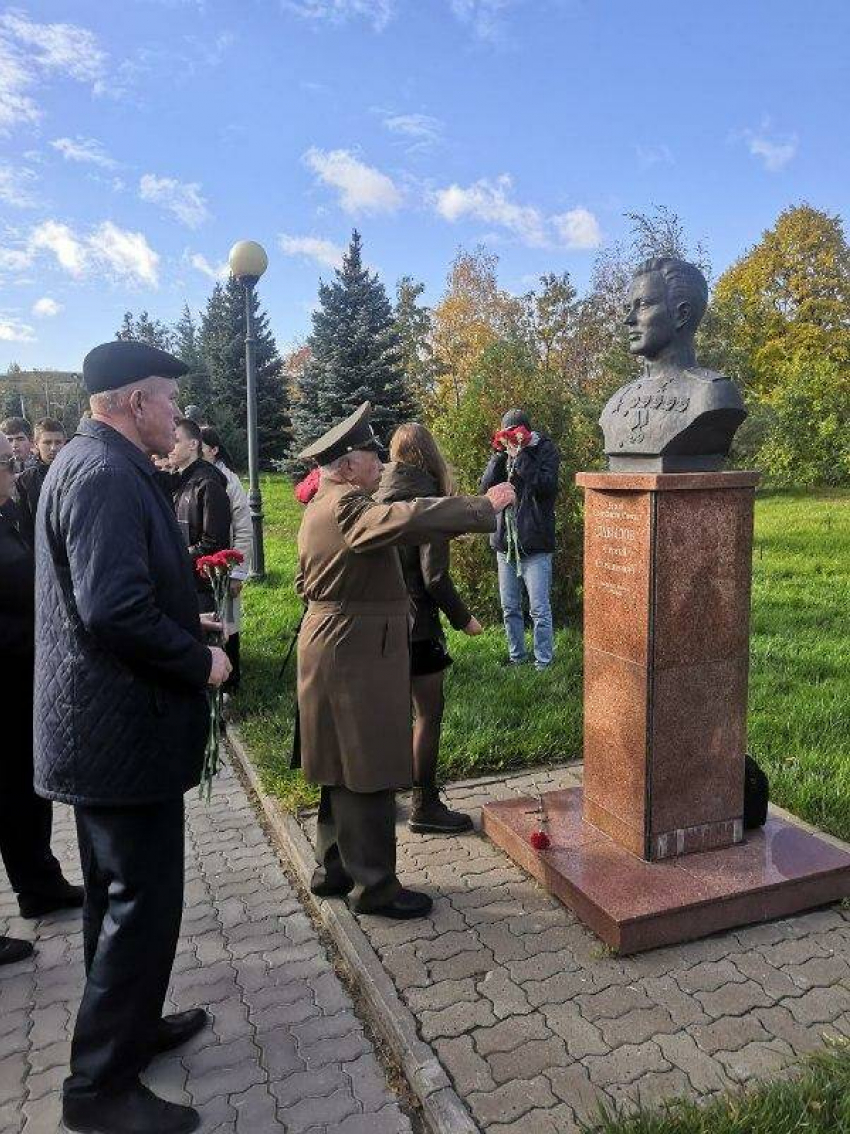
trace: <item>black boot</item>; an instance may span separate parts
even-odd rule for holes
[[[441,799],[437,787],[431,786],[414,787],[412,805],[408,826],[412,832],[422,833],[458,834],[473,830],[473,824],[469,815],[449,809]]]
[[[142,1084],[138,1083],[128,1089],[112,1094],[102,1094],[92,1097],[66,1097],[63,1101],[63,1121],[67,1130],[81,1134],[189,1134],[200,1126],[200,1117],[196,1109],[162,1100]]]
[[[35,919],[59,910],[81,908],[84,900],[84,887],[70,883],[61,875],[50,888],[40,892],[21,893],[17,896],[21,916],[27,919]]]
[[[0,936],[0,965],[13,964],[25,959],[33,954],[34,948],[32,942],[10,937]]]

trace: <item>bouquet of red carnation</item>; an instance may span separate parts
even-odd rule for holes
[[[209,555],[201,556],[195,561],[195,571],[211,584],[215,605],[214,611],[216,620],[224,625],[225,613],[230,587],[230,581],[234,566],[244,561],[244,555],[236,549],[225,549]],[[210,706],[210,723],[199,790],[200,797],[210,801],[213,779],[219,769],[219,752],[222,729],[222,689],[218,687],[208,689],[208,698]]]
[[[306,505],[312,500],[318,490],[320,481],[320,472],[318,467],[316,467],[296,485],[294,491],[296,498],[301,504]]]
[[[504,511],[507,548],[506,555],[507,562],[514,562],[517,575],[521,575],[520,557],[522,550],[519,539],[514,506],[510,506]],[[498,430],[493,436],[492,445],[495,450],[500,451],[510,445],[520,450],[531,442],[532,434],[523,424],[511,428]],[[509,454],[507,461],[507,483],[512,483],[516,457]]]

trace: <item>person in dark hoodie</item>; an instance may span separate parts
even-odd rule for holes
[[[436,777],[444,703],[444,671],[451,663],[440,619],[441,610],[454,628],[473,636],[481,633],[482,627],[471,614],[455,588],[449,573],[449,539],[441,539],[417,546],[400,546],[401,563],[411,602],[411,681],[414,718],[413,741],[413,805],[408,826],[414,831],[453,834],[473,829],[469,815],[450,810],[440,798]],[[448,467],[430,431],[419,423],[405,423],[397,429],[390,443],[390,463],[386,466],[375,498],[382,503],[452,495],[453,491]]]
[[[555,547],[555,501],[558,489],[559,451],[551,439],[531,429],[529,417],[522,409],[511,409],[503,415],[501,430],[511,430],[521,426],[531,434],[528,444],[518,448],[507,441],[490,459],[480,482],[481,493],[508,479],[508,461],[511,461],[511,482],[516,490],[517,502],[514,513],[520,550],[518,563],[509,560],[504,513],[499,516],[491,544],[497,554],[500,597],[508,645],[507,665],[520,665],[528,661],[524,635],[525,626],[522,608],[522,586],[527,590],[533,630],[533,646],[535,669],[543,672],[552,663],[554,642],[551,602],[552,560]]]
[[[0,646],[3,662],[4,729],[3,752],[0,761],[0,852],[23,918],[37,918],[56,910],[83,906],[83,889],[68,882],[51,850],[52,804],[36,795],[33,786],[33,749],[32,718],[35,608],[34,599],[35,566],[31,546],[20,531],[19,510],[11,496],[14,483],[14,453],[4,434],[0,433]],[[20,960],[33,953],[32,943],[0,935],[0,966]]]
[[[40,492],[49,467],[66,441],[64,427],[60,421],[50,418],[44,418],[35,424],[35,447],[36,461],[30,464],[18,475],[16,483],[21,530],[32,547],[34,546],[35,520]]]
[[[231,508],[227,492],[227,479],[216,467],[202,458],[202,432],[196,422],[182,417],[176,422],[174,446],[170,454],[170,461],[175,473],[172,489],[176,517],[193,562],[201,557],[231,546]],[[210,582],[195,575],[200,612],[210,612],[215,608]]]

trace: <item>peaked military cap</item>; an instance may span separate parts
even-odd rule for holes
[[[123,387],[133,382],[155,376],[176,379],[188,373],[189,367],[169,353],[141,342],[126,340],[116,340],[95,346],[85,357],[83,363],[83,382],[87,392],[93,394]]]
[[[367,400],[357,410],[304,449],[298,455],[299,459],[311,460],[320,465],[326,465],[350,452],[360,450],[377,452],[383,457],[386,451],[370,425],[371,405]]]

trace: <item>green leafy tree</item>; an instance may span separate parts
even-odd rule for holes
[[[801,354],[783,366],[770,403],[771,416],[767,435],[756,456],[756,461],[771,483],[789,487],[850,484],[850,384],[847,371],[834,361],[823,358],[814,361]]]
[[[365,400],[372,402],[374,427],[386,440],[398,424],[414,416],[416,407],[405,374],[400,337],[383,283],[363,266],[360,234],[355,230],[341,266],[332,282],[319,284],[319,309],[313,314],[313,329],[308,341],[309,359],[297,383],[297,398],[292,415],[295,452],[323,433],[335,422],[351,413]]]
[[[814,363],[824,359],[834,362],[846,375],[850,366],[850,252],[839,217],[804,204],[784,210],[761,240],[720,277],[715,288],[714,303],[720,348],[732,361],[736,373],[761,400],[768,401],[792,372],[786,365],[797,358]]]

